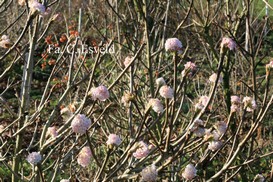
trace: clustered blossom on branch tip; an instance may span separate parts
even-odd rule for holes
[[[122,142],[121,138],[117,135],[115,134],[110,134],[108,137],[108,139],[106,143],[108,145],[114,145],[119,146]]]
[[[216,151],[221,148],[222,144],[222,142],[217,140],[215,141],[213,141],[209,142],[208,149],[214,152],[215,151]]]
[[[170,38],[166,40],[165,45],[165,50],[168,51],[174,52],[175,51],[180,51],[182,48],[182,44],[180,40],[176,38]]]
[[[204,136],[205,132],[204,123],[201,119],[195,119],[193,123],[190,128],[190,132],[191,130],[197,137],[201,137]]]
[[[81,134],[84,134],[91,125],[91,120],[88,118],[83,114],[77,114],[74,118],[71,123],[71,125],[73,132]]]
[[[238,112],[240,109],[241,100],[240,97],[239,97],[235,95],[231,96],[231,104],[232,104],[230,109],[231,111],[231,113],[236,112]]]
[[[137,145],[137,149],[136,150],[133,154],[134,157],[138,159],[144,158],[144,157],[148,156],[148,155],[150,151],[149,150],[149,146],[145,143],[142,141],[139,142],[135,145]]]
[[[222,48],[225,47],[229,49],[230,50],[234,50],[236,48],[236,44],[234,40],[228,37],[224,37],[222,40],[221,45]]]
[[[160,100],[156,98],[152,98],[154,99],[150,99],[148,104],[150,108],[151,106],[153,110],[157,113],[162,113],[164,109],[162,104]]]
[[[160,87],[164,85],[166,85],[166,83],[163,77],[160,77],[156,79],[156,83],[158,87]]]
[[[191,180],[196,177],[197,173],[197,171],[193,164],[188,164],[184,170],[184,172],[182,174],[183,177],[188,180]]]
[[[170,99],[173,98],[174,94],[174,90],[170,87],[166,85],[163,85],[159,90],[160,95],[164,98],[166,99]]]
[[[47,136],[49,136],[53,138],[55,138],[59,135],[58,134],[56,126],[51,126],[53,127],[49,127],[47,132]]]
[[[110,95],[108,90],[107,87],[103,86],[105,85],[99,85],[101,86],[91,88],[91,89],[88,94],[91,95],[91,96],[93,100],[97,100],[104,101],[108,99]]]
[[[46,9],[44,5],[40,3],[36,0],[30,0],[28,4],[31,12],[34,13],[37,11],[39,14],[43,16],[44,14],[45,16],[46,10]]]
[[[219,134],[222,135],[225,133],[228,127],[226,122],[224,121],[219,121],[216,125],[215,127]]]
[[[257,105],[255,100],[250,97],[246,96],[247,97],[244,97],[242,102],[244,103],[244,107],[245,107],[247,112],[251,112],[257,108]]]
[[[157,179],[157,174],[158,176],[157,170],[155,164],[151,164],[153,165],[147,167],[142,170],[140,174],[141,174],[142,180],[142,181],[149,182],[155,182]]]
[[[185,77],[187,75],[192,76],[192,74],[196,69],[196,64],[192,62],[186,62],[188,63],[184,64],[184,70],[182,72],[182,77]]]
[[[40,161],[41,163],[42,158],[41,154],[38,152],[34,152],[30,153],[27,157],[27,160],[30,164],[35,165],[37,165]]]
[[[198,110],[200,110],[204,108],[209,100],[209,97],[204,95],[205,96],[201,96],[198,101],[195,105],[195,109]]]
[[[91,158],[92,154],[90,148],[87,146],[86,146],[82,148],[78,156],[77,160],[78,164],[82,166],[83,167],[87,167],[89,165]]]

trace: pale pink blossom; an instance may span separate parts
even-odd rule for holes
[[[9,48],[11,46],[11,42],[8,36],[7,35],[3,35],[0,40],[0,47],[5,48]]]
[[[178,51],[182,49],[182,44],[180,40],[176,38],[170,38],[166,40],[165,45],[165,50],[168,51]]]
[[[239,112],[240,108],[241,107],[237,107],[239,106],[235,104],[232,104],[230,108],[230,109],[232,113],[235,112]]]
[[[40,161],[41,163],[42,158],[41,154],[38,152],[33,152],[28,155],[27,160],[30,164],[35,165],[37,165]]]
[[[202,127],[197,127],[193,132],[197,137],[201,137],[205,135],[205,129]]]
[[[151,106],[154,111],[158,113],[162,113],[164,109],[162,104],[160,100],[156,98],[152,99],[151,100],[150,98],[149,103],[148,105]]]
[[[209,141],[208,149],[212,151],[216,151],[221,148],[222,144],[222,142],[220,141],[211,141],[210,143]]]
[[[87,146],[86,146],[82,148],[78,156],[77,160],[78,164],[82,166],[83,167],[85,167],[89,165],[91,158],[92,154],[90,148]]]
[[[51,127],[49,127],[47,131],[47,136],[52,136],[50,137],[55,138],[59,135],[58,134],[57,130],[55,126]]]
[[[206,141],[212,138],[213,138],[213,134],[211,133],[211,129],[205,129],[204,140]]]
[[[191,124],[190,131],[192,131],[197,137],[201,137],[205,135],[205,129],[203,127],[204,123],[201,119],[197,119],[195,120],[194,121],[192,125]]]
[[[28,3],[31,12],[34,13],[37,11],[40,15],[44,15],[44,14],[46,11],[46,9],[44,5],[40,3],[36,0],[33,0],[29,1],[29,5]]]
[[[193,71],[196,70],[196,64],[192,62],[186,62],[188,63],[184,64],[184,69],[187,70]]]
[[[89,95],[91,95],[93,100],[97,100],[104,101],[109,98],[109,92],[107,88],[108,87],[106,87],[102,85],[100,86],[91,88],[90,93],[89,91]]]
[[[221,45],[221,47],[225,47],[231,50],[234,50],[236,46],[236,44],[234,40],[230,38],[226,37],[225,36],[222,40]]]
[[[159,91],[159,92],[162,97],[167,99],[168,97],[168,99],[173,98],[174,92],[172,88],[166,85],[165,85],[161,87]]]
[[[156,79],[156,83],[158,86],[159,87],[163,85],[166,85],[166,83],[163,77],[158,78]]]
[[[147,167],[142,170],[140,174],[141,174],[142,180],[142,181],[149,182],[155,182],[157,178],[158,173],[157,172],[156,167],[153,163],[152,165]]]
[[[145,143],[143,141],[139,141],[141,142],[138,142],[137,146],[137,150],[133,153],[133,156],[138,159],[144,158],[144,157],[148,156],[149,152],[150,152],[149,150],[149,146]]]
[[[216,124],[216,128],[219,134],[222,135],[226,132],[227,128],[228,127],[226,122],[224,121],[220,121]]]
[[[195,63],[189,62],[187,62],[184,66],[184,70],[182,72],[182,77],[185,77],[187,75],[191,76],[192,75],[192,71],[193,73],[196,69],[196,67]]]
[[[130,62],[132,61],[132,58],[128,56],[125,58],[125,61],[123,63],[125,67],[128,67]]]
[[[234,104],[240,104],[241,102],[241,101],[240,97],[239,97],[235,95],[231,96],[231,103]]]
[[[182,175],[186,180],[193,180],[191,179],[195,178],[197,171],[193,164],[188,164],[184,170],[184,173],[183,171]]]
[[[114,145],[119,146],[121,143],[122,142],[120,137],[118,135],[114,134],[110,134],[108,137],[108,139],[106,143],[108,145]]]
[[[88,118],[83,114],[77,114],[72,121],[71,124],[72,129],[75,133],[84,134],[91,125],[91,120]]]
[[[219,139],[221,135],[217,130],[214,130],[212,133],[214,140],[219,140]]]
[[[198,101],[199,102],[195,105],[195,109],[197,110],[199,110],[203,109],[209,100],[209,97],[207,96],[201,96]]]
[[[194,121],[194,125],[201,126],[203,126],[204,125],[204,121],[200,119],[195,119]]]
[[[244,97],[243,100],[244,106],[246,109],[246,111],[251,112],[257,108],[257,105],[255,100],[250,97]]]
[[[215,83],[217,78],[217,74],[215,73],[214,73],[209,77],[209,81],[212,83]],[[222,83],[223,82],[223,78],[220,74],[219,76],[218,83]]]

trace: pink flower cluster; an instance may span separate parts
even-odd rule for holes
[[[184,170],[184,173],[183,171],[182,176],[187,180],[192,180],[197,175],[197,171],[195,167],[194,168],[193,164],[188,164]]]
[[[216,129],[220,135],[222,135],[226,132],[227,128],[228,127],[226,122],[224,121],[219,121],[216,125]]]
[[[108,87],[106,87],[102,85],[100,86],[91,88],[90,93],[89,91],[89,95],[91,95],[93,100],[97,100],[104,101],[109,98],[109,92],[107,88]]]
[[[35,165],[37,165],[40,161],[41,163],[42,158],[41,154],[38,152],[33,152],[28,155],[27,160],[30,164]]]
[[[160,95],[164,98],[166,99],[170,99],[173,98],[174,94],[174,90],[170,87],[166,85],[163,85],[159,90]]]
[[[216,151],[221,148],[222,144],[222,142],[217,140],[215,141],[213,141],[209,142],[208,149],[214,152],[215,151]]]
[[[168,51],[178,51],[182,49],[182,44],[180,40],[176,38],[170,38],[166,40],[165,45],[165,50]]]
[[[191,62],[187,62],[184,66],[184,70],[182,72],[182,77],[185,77],[187,75],[191,76],[192,74],[196,69],[196,64]]]
[[[236,44],[234,40],[228,37],[224,37],[222,40],[221,45],[221,47],[226,47],[231,50],[234,50],[236,46]]]
[[[78,156],[77,160],[78,164],[82,166],[83,167],[85,167],[89,165],[91,158],[92,154],[90,148],[87,146],[86,146],[82,148]]]
[[[240,97],[239,97],[235,95],[234,95],[232,96],[231,97],[231,102],[232,106],[231,104],[231,109],[230,109],[232,113],[234,112],[238,112],[240,108],[241,101]]]
[[[205,132],[204,126],[204,122],[200,119],[196,119],[193,123],[190,129],[197,137],[201,137],[204,136]]]
[[[44,15],[46,11],[46,10],[45,6],[40,3],[36,0],[33,0],[29,1],[29,5],[28,3],[31,12],[34,13],[37,11],[40,15]]]
[[[11,42],[8,36],[7,35],[3,35],[0,40],[0,47],[5,48],[9,48],[11,44]]]
[[[72,122],[71,121],[71,125],[73,132],[81,134],[84,134],[86,131],[91,125],[91,120],[88,118],[83,114],[77,114],[74,118]]]
[[[165,85],[166,85],[166,83],[163,77],[158,78],[156,79],[156,83],[158,87]]]
[[[59,135],[58,134],[57,130],[55,126],[51,127],[49,127],[47,132],[47,136],[52,136],[50,137],[55,138]]]
[[[144,158],[144,157],[148,156],[149,152],[150,152],[149,150],[149,146],[145,143],[143,141],[139,141],[137,145],[138,145],[137,149],[133,154],[134,157],[138,159]]]
[[[153,163],[152,165],[147,167],[142,170],[140,174],[141,174],[142,180],[142,181],[149,182],[155,182],[157,178],[158,173],[157,172],[156,167]]]
[[[108,145],[114,145],[119,146],[121,143],[122,142],[120,137],[118,135],[114,134],[110,134],[108,137],[108,139],[106,143]]]
[[[199,102],[195,105],[195,109],[197,110],[200,110],[204,108],[209,100],[209,97],[207,96],[201,96],[198,101]]]
[[[257,105],[255,100],[250,97],[244,97],[243,100],[244,106],[246,109],[246,111],[251,112],[257,108]]]
[[[162,104],[160,100],[156,98],[152,98],[154,99],[150,99],[148,104],[150,108],[151,106],[153,110],[157,113],[162,113],[164,109]]]

